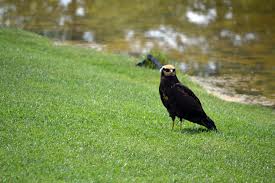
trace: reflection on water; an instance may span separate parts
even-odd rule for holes
[[[154,40],[157,46],[161,48],[172,49],[176,50],[180,53],[183,53],[187,47],[191,46],[195,46],[199,47],[202,51],[207,49],[208,45],[206,40],[203,36],[195,37],[187,36],[186,34],[174,31],[171,27],[166,27],[162,25],[157,29],[153,29],[145,32],[144,36],[150,40],[150,39]]]
[[[214,9],[209,9],[206,14],[203,14],[199,12],[194,12],[196,11],[189,10],[186,12],[186,16],[188,19],[188,21],[199,25],[207,25],[211,22],[215,20],[217,15],[216,9],[212,8]]]
[[[36,32],[56,40],[83,45],[97,49],[134,55],[146,54],[153,49],[159,49],[165,51],[173,61],[178,61],[181,70],[196,77],[198,81],[205,80],[200,83],[208,83],[215,86],[232,90],[235,95],[244,94],[258,98],[266,98],[275,105],[275,30],[275,1],[268,0],[263,3],[257,0],[177,0],[171,1],[153,0],[149,1],[141,0],[109,0],[108,2],[97,0],[55,0],[51,1],[33,0],[18,1],[14,0],[0,0],[0,26],[17,27]]]
[[[225,29],[220,32],[220,37],[223,38],[229,38],[234,46],[240,46],[244,43],[248,43],[253,41],[256,40],[256,36],[255,33],[247,32],[249,33],[244,33],[244,35],[243,36],[239,34],[235,33],[232,32],[226,29]]]

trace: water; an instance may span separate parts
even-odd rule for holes
[[[4,26],[21,28],[47,36],[55,40],[84,45],[101,50],[136,55],[146,54],[151,50],[161,50],[168,54],[171,59],[178,62],[181,70],[187,73],[207,88],[215,88],[221,94],[232,97],[242,98],[246,101],[266,105],[275,106],[275,1],[271,0],[260,1],[256,0],[175,0],[171,1],[161,0],[134,0],[130,1],[124,0],[111,0],[107,1],[97,0],[64,0],[54,1],[32,0],[0,0],[0,25]]]

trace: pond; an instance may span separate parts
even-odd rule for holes
[[[35,32],[61,42],[83,45],[97,49],[136,56],[146,54],[153,50],[160,50],[166,53],[173,62],[177,62],[180,70],[192,76],[191,78],[201,84],[207,89],[225,98],[245,102],[258,103],[275,107],[275,1],[271,0],[260,1],[256,0],[175,0],[171,1],[163,0],[110,0],[106,1],[98,0],[55,0],[51,1],[35,0],[0,0],[0,26],[5,27],[16,27]]]

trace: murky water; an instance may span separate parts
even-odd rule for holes
[[[84,44],[93,48],[134,55],[146,54],[153,49],[161,50],[168,54],[171,59],[178,62],[181,70],[195,77],[200,83],[223,89],[232,96],[246,95],[265,105],[275,105],[275,1],[271,0],[260,1],[256,0],[175,0],[171,1],[161,0],[110,0],[106,1],[98,0],[59,0],[54,1],[32,0],[0,0],[0,26],[17,27],[36,32],[54,39],[73,43]]]

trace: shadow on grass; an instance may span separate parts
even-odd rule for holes
[[[186,134],[195,134],[208,132],[212,132],[212,131],[205,128],[185,128],[181,130],[181,133]]]

